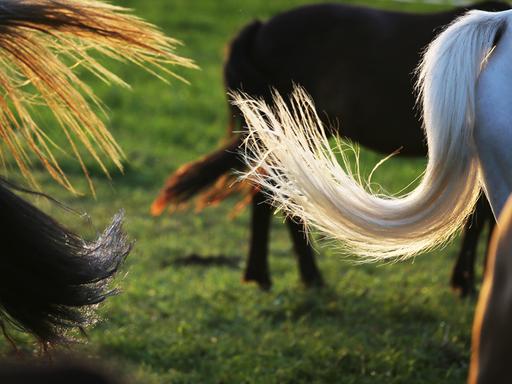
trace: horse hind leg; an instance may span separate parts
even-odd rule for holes
[[[269,271],[268,260],[268,252],[269,236],[272,212],[272,207],[266,201],[266,197],[261,191],[254,195],[252,202],[251,235],[249,250],[249,254],[247,263],[243,278],[243,282],[255,282],[264,290],[269,290],[272,284]]]
[[[478,241],[479,237],[485,226],[486,221],[494,222],[494,218],[490,207],[485,196],[481,196],[477,204],[476,209],[469,219],[464,228],[464,233],[461,248],[452,272],[451,281],[451,285],[454,290],[459,293],[461,297],[473,296],[476,294],[475,283],[475,264]]]
[[[306,287],[320,287],[324,284],[323,279],[315,261],[313,248],[312,248],[307,239],[303,224],[298,219],[294,218],[295,219],[287,219],[287,225],[289,229],[298,263],[301,280]]]

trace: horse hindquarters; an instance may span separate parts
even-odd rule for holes
[[[100,303],[116,291],[108,289],[108,283],[118,270],[130,250],[131,246],[122,230],[123,214],[116,215],[112,223],[95,242],[87,242],[40,210],[14,193],[11,185],[0,178],[0,203],[1,207],[0,240],[2,251],[0,258],[0,322],[11,323],[23,330],[32,334],[42,343],[55,343],[68,341],[64,331],[71,328],[83,329],[95,320],[92,306]]]
[[[251,172],[252,179],[271,192],[274,202],[290,215],[301,217],[310,227],[314,227],[343,243],[344,248],[368,261],[410,257],[448,241],[461,228],[472,211],[480,192],[479,164],[474,149],[473,134],[475,103],[475,87],[482,64],[492,51],[499,33],[506,24],[508,13],[472,12],[459,19],[438,36],[429,46],[420,67],[418,87],[423,105],[423,117],[429,150],[429,161],[422,179],[415,189],[401,197],[369,193],[359,179],[341,167],[327,139],[326,133],[311,100],[302,89],[292,95],[293,108],[289,108],[282,97],[277,96],[274,108],[242,96],[236,98],[236,104],[243,112],[251,133],[248,145],[254,155],[246,160],[258,172]]]
[[[512,137],[510,133],[510,121],[512,121],[512,112],[509,105],[512,100],[512,84],[510,80],[512,76],[512,66],[510,62],[510,52],[512,45],[512,30],[510,26],[512,14],[507,20],[507,26],[502,28],[499,40],[492,54],[485,63],[485,67],[478,80],[476,99],[476,120],[474,137],[482,170],[485,191],[496,217],[498,217],[509,195],[512,191],[512,177],[509,172],[512,164],[512,155],[510,151],[512,144]]]
[[[252,50],[254,42],[263,24],[261,21],[255,21],[245,26],[242,30],[230,44],[228,57],[224,66],[224,80],[227,91],[237,91],[241,90],[254,95],[265,95],[269,94],[269,84],[268,79],[252,61],[253,54]]]
[[[473,325],[471,364],[468,383],[473,384],[490,384],[511,383],[512,375],[509,364],[512,342],[512,334],[510,324],[512,317],[512,286],[510,277],[512,272],[512,199],[509,198],[500,217],[491,242],[484,282],[480,294]]]

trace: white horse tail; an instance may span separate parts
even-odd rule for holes
[[[324,232],[333,239],[341,241],[344,247],[367,260],[377,260],[408,257],[421,253],[449,240],[463,225],[473,209],[481,190],[479,167],[472,136],[474,124],[476,84],[486,58],[490,55],[501,30],[506,27],[508,12],[494,13],[471,11],[454,22],[429,45],[419,66],[418,90],[423,106],[424,125],[428,141],[428,164],[420,184],[411,192],[399,197],[378,195],[361,185],[360,177],[342,168],[329,144],[326,132],[314,108],[313,101],[299,88],[293,92],[290,103],[286,103],[279,95],[275,95],[275,107],[269,107],[262,101],[252,100],[245,95],[234,95],[234,103],[242,110],[249,130],[245,157],[252,169],[248,176],[263,186],[279,208],[283,208],[290,216],[299,216],[309,226]]]

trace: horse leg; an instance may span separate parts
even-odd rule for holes
[[[477,203],[476,209],[465,225],[463,239],[461,249],[452,272],[451,281],[452,288],[458,292],[463,297],[476,294],[475,285],[475,264],[478,239],[488,219],[494,220],[489,204],[483,195]]]
[[[323,279],[315,261],[313,250],[307,239],[307,235],[304,231],[304,227],[302,222],[296,218],[294,219],[287,219],[287,225],[289,229],[298,263],[301,279],[306,287],[323,286]]]
[[[488,205],[489,212],[488,215],[489,223],[487,244],[484,259],[484,275],[486,274],[487,268],[490,246],[493,234],[496,227],[496,220],[493,214],[489,204]]]
[[[271,221],[272,207],[267,204],[265,195],[260,191],[254,195],[252,202],[251,235],[249,255],[243,279],[244,282],[256,282],[261,289],[268,290],[271,288],[271,282],[268,264],[268,254],[269,234]]]

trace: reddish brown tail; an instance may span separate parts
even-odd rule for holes
[[[239,157],[237,150],[242,143],[242,137],[236,136],[231,139],[226,145],[212,153],[196,161],[183,165],[167,179],[164,187],[151,205],[151,214],[158,217],[166,208],[169,205],[177,207],[214,184],[223,175],[233,169],[239,169],[243,166],[243,162]]]

